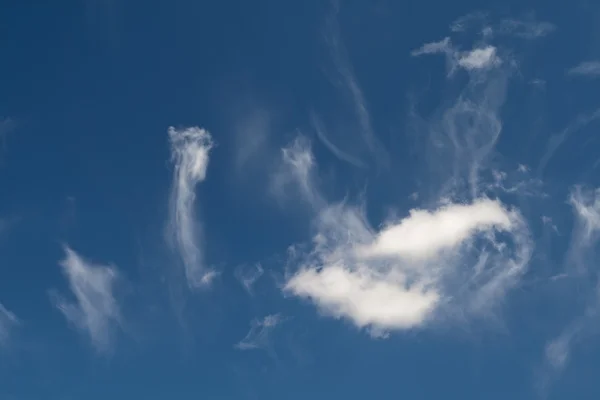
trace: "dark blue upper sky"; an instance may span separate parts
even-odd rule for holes
[[[600,101],[600,5],[587,1],[444,2],[440,1],[154,1],[85,0],[56,2],[0,0],[0,399],[439,399],[598,399],[600,304],[597,249],[600,236]]]

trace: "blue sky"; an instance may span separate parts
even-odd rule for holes
[[[8,399],[398,399],[598,399],[600,300],[597,251],[600,238],[600,105],[597,98],[600,80],[599,6],[590,1],[558,2],[537,1],[482,2],[302,1],[227,2],[82,0],[61,2],[0,1],[0,275],[0,399]]]

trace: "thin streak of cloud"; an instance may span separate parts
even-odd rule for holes
[[[427,43],[423,45],[419,48],[412,51],[411,55],[415,57],[423,55],[436,54],[440,53],[444,53],[444,54],[453,52],[450,38],[447,37],[437,42],[433,42]]]
[[[16,315],[7,309],[0,302],[0,346],[6,345],[10,337],[12,329],[19,324],[19,320],[17,319]]]
[[[543,173],[548,164],[560,147],[571,135],[585,127],[596,120],[600,117],[600,108],[589,114],[580,115],[561,132],[553,135],[548,141],[544,154],[542,157],[538,166],[538,173]]]
[[[380,167],[387,167],[390,161],[388,153],[378,139],[372,126],[371,119],[366,100],[347,55],[345,47],[342,41],[339,27],[337,7],[333,15],[329,18],[327,28],[326,38],[330,48],[334,64],[347,92],[351,97],[354,110],[359,126],[362,139],[376,163]]]
[[[311,113],[312,124],[318,137],[321,141],[337,158],[350,164],[356,167],[362,168],[366,168],[366,164],[359,159],[345,152],[338,147],[329,140],[322,122],[319,118],[315,113]]]
[[[268,351],[271,347],[271,339],[272,331],[285,319],[279,314],[266,315],[262,320],[256,319],[251,322],[251,327],[249,331],[243,339],[235,345],[235,348],[242,350],[267,349]]]
[[[482,35],[488,38],[495,36],[510,36],[527,40],[533,40],[547,36],[556,30],[556,26],[550,22],[542,21],[538,21],[533,14],[526,15],[521,18],[510,18],[504,19],[497,23],[492,22],[488,14],[484,12],[474,12],[459,18],[450,25],[451,32],[460,33],[473,30],[477,30]]]
[[[60,263],[75,300],[72,302],[55,293],[51,296],[56,307],[62,312],[66,319],[78,329],[88,335],[94,347],[100,352],[106,352],[110,350],[115,327],[120,325],[121,319],[118,303],[115,298],[115,285],[118,279],[118,272],[114,266],[93,264],[83,258],[69,247],[64,247],[66,257]]]
[[[530,40],[545,37],[556,30],[556,26],[550,22],[536,21],[533,19],[522,20],[518,19],[505,19],[500,22],[499,26],[495,29],[499,34],[510,35]]]
[[[177,252],[183,264],[188,285],[192,288],[196,288],[208,285],[216,275],[215,271],[205,266],[200,244],[200,236],[198,223],[195,219],[194,209],[196,197],[195,193],[196,185],[205,180],[209,159],[209,153],[213,145],[210,133],[202,128],[194,127],[179,129],[170,126],[168,131],[171,147],[172,160],[174,164],[174,168],[169,211],[168,241]]]
[[[568,70],[568,74],[574,76],[580,76],[592,78],[600,77],[600,61],[587,61],[581,63],[574,67]]]
[[[575,66],[567,71],[568,74],[571,75],[581,76],[591,78],[596,78],[600,76],[600,61],[585,61]]]

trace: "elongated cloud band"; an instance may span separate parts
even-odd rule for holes
[[[213,145],[210,133],[203,129],[196,127],[186,128],[180,130],[170,127],[168,131],[174,168],[170,204],[170,217],[168,231],[168,238],[171,244],[178,253],[185,269],[185,274],[189,286],[195,288],[209,284],[216,273],[205,266],[200,244],[199,226],[195,219],[194,207],[196,198],[195,191],[196,185],[205,179],[209,158],[209,153]]]
[[[587,61],[581,63],[576,66],[569,69],[568,74],[570,75],[574,75],[588,77],[600,77],[600,61]]]
[[[60,263],[75,300],[73,303],[58,295],[53,296],[54,304],[74,326],[88,335],[95,348],[100,352],[109,351],[115,325],[119,323],[121,317],[118,305],[114,295],[114,289],[118,276],[117,271],[114,267],[106,265],[96,265],[87,261],[69,247],[65,247],[66,257]]]

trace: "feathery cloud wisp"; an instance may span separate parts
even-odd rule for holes
[[[244,338],[234,346],[240,350],[249,350],[263,348],[268,348],[270,345],[269,341],[272,330],[283,321],[283,317],[279,314],[272,314],[264,317],[262,320],[256,319],[252,321],[250,330]]]
[[[235,272],[235,276],[245,289],[248,294],[253,295],[253,287],[257,280],[264,274],[264,270],[260,263],[258,263],[249,268],[243,267],[237,268]]]
[[[305,136],[298,136],[291,144],[281,150],[281,161],[278,169],[274,171],[271,177],[271,191],[277,198],[282,199],[288,196],[290,187],[298,189],[302,198],[314,207],[321,201],[320,196],[313,186],[314,160],[310,142]]]
[[[600,238],[600,188],[593,190],[576,185],[572,190],[569,198],[569,202],[573,209],[575,218],[575,225],[573,229],[570,246],[565,261],[565,274],[574,279],[578,279],[580,286],[579,291],[589,299],[583,311],[580,316],[571,321],[560,334],[546,344],[544,357],[545,369],[541,384],[542,388],[548,386],[550,377],[563,371],[569,361],[571,350],[575,341],[591,331],[600,327],[600,286],[591,284],[592,280],[597,283],[598,275],[596,268],[595,250]]]
[[[213,145],[210,133],[203,129],[196,127],[181,129],[170,127],[168,131],[171,147],[172,160],[174,164],[174,168],[170,204],[170,217],[168,231],[168,238],[171,245],[178,253],[184,266],[186,278],[189,286],[195,288],[209,284],[216,273],[204,265],[203,255],[200,246],[199,227],[195,217],[194,208],[196,195],[194,191],[197,184],[205,180],[209,159],[209,153]]]
[[[69,247],[65,247],[66,258],[60,262],[63,272],[69,283],[70,288],[75,298],[75,302],[71,302],[58,295],[53,296],[54,304],[74,326],[88,335],[95,348],[100,352],[109,351],[115,326],[120,323],[120,313],[118,304],[114,296],[115,284],[118,278],[118,274],[115,267],[107,265],[99,265],[93,264],[83,258]]]
[[[577,76],[592,77],[590,78],[600,77],[600,61],[587,61],[581,63],[574,67],[568,70],[569,75]]]

